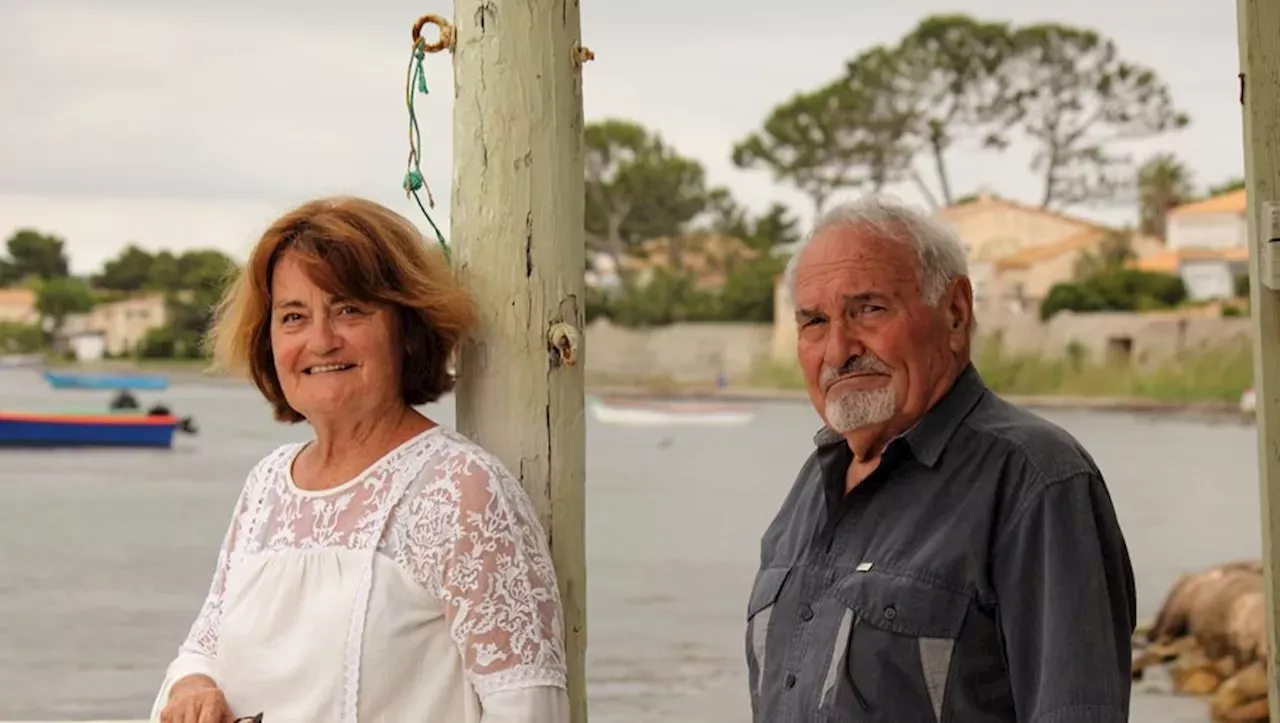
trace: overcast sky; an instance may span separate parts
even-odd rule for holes
[[[452,3],[394,0],[363,3],[319,0],[0,0],[0,239],[20,227],[32,227],[66,237],[76,273],[89,272],[131,240],[148,249],[216,246],[240,258],[270,218],[297,202],[320,194],[353,193],[374,198],[420,222],[421,215],[399,189],[407,149],[402,94],[409,28],[422,12],[452,13]],[[584,71],[586,118],[625,117],[641,122],[705,165],[713,183],[728,185],[741,200],[757,208],[781,200],[806,217],[809,203],[762,172],[737,171],[728,160],[730,145],[757,127],[771,108],[797,90],[812,88],[838,74],[844,60],[871,45],[893,42],[927,13],[957,11],[1020,22],[1053,20],[1091,26],[1114,38],[1125,57],[1154,67],[1171,85],[1175,99],[1193,118],[1188,130],[1134,150],[1173,150],[1187,161],[1203,185],[1243,174],[1234,3],[1182,0],[1154,3],[1084,0],[1068,3],[1039,0],[789,0],[783,3],[734,0],[582,0],[584,41],[598,56]],[[439,219],[447,222],[450,163],[451,68],[445,55],[432,55],[426,64],[432,95],[420,99],[428,179],[437,195]],[[983,187],[1034,203],[1041,189],[1024,147],[1003,153],[956,153],[949,162],[957,195]],[[1133,211],[1119,210],[1091,216],[1124,221]]]

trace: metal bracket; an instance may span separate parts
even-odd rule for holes
[[[1258,220],[1260,225],[1258,236],[1262,239],[1259,251],[1263,254],[1260,260],[1259,269],[1263,285],[1274,291],[1280,291],[1280,205],[1273,201],[1267,201],[1262,204],[1261,216]]]

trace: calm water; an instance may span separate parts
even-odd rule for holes
[[[172,451],[0,452],[0,719],[138,718],[145,715],[164,669],[201,604],[235,496],[252,464],[279,444],[308,437],[308,427],[276,425],[252,389],[224,383],[196,384],[141,396],[145,405],[160,400],[198,419],[200,436],[181,437]],[[659,430],[588,426],[589,691],[592,721],[636,722],[748,721],[742,636],[745,600],[757,559],[759,538],[808,451],[816,417],[805,404],[770,403],[747,428]],[[1140,614],[1150,617],[1178,574],[1234,558],[1260,555],[1254,427],[1207,419],[1090,413],[1043,412],[1083,441],[1106,473],[1137,571]],[[0,408],[91,408],[105,403],[100,393],[50,392],[34,372],[0,372]],[[1207,721],[1202,703],[1139,693],[1133,721]],[[426,410],[442,423],[453,423],[452,399]]]

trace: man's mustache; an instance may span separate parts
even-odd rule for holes
[[[876,373],[886,374],[891,371],[887,364],[872,354],[868,353],[851,357],[837,369],[830,366],[824,365],[820,375],[820,386],[824,391],[836,382],[852,375]]]

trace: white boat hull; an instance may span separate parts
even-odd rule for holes
[[[593,416],[601,423],[622,426],[651,427],[684,426],[742,426],[751,422],[755,415],[753,411],[728,409],[718,410],[680,409],[678,404],[665,407],[637,405],[633,406],[617,406],[598,401],[592,401],[590,405]]]
[[[1243,393],[1239,405],[1240,413],[1247,415],[1251,415],[1256,413],[1256,393],[1254,389],[1250,388]]]

